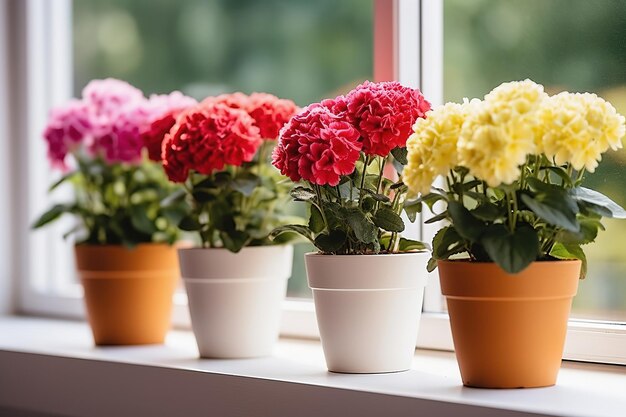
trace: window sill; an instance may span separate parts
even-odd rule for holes
[[[23,317],[1,317],[0,325],[0,411],[9,409],[72,416],[101,415],[183,415],[256,416],[279,415],[320,416],[349,415],[370,416],[442,415],[512,416],[525,415],[566,416],[622,416],[626,405],[626,367],[564,362],[557,386],[539,389],[507,390],[470,389],[462,387],[453,353],[417,349],[412,370],[403,373],[370,375],[350,375],[327,373],[320,342],[281,338],[273,357],[243,360],[214,360],[198,359],[193,334],[188,331],[171,331],[164,346],[117,347],[97,348],[93,346],[89,329],[86,323]]]

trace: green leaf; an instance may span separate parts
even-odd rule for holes
[[[79,173],[79,171],[73,171],[66,174],[61,177],[50,186],[48,190],[50,192],[57,188],[59,186],[66,181],[70,179]]]
[[[232,179],[232,175],[230,172],[226,171],[221,171],[214,174],[214,186],[221,187],[223,187],[231,183]]]
[[[407,165],[408,161],[407,156],[408,152],[406,147],[397,147],[393,149],[392,148],[391,153],[392,155],[396,161],[403,165]]]
[[[570,244],[576,244],[581,245],[590,243],[595,240],[602,225],[598,220],[592,219],[580,220],[580,230],[577,232],[573,232],[565,230],[560,230],[556,236],[556,241],[561,243]]]
[[[572,180],[570,176],[567,172],[566,170],[559,166],[555,166],[549,165],[551,166],[545,166],[540,169],[544,170],[548,170],[553,173],[555,174],[562,179],[564,183],[567,187],[571,187],[573,184],[572,185]]]
[[[56,220],[64,213],[71,211],[71,206],[66,205],[62,204],[56,204],[43,214],[35,221],[31,227],[33,229],[39,228]]]
[[[131,222],[134,228],[143,233],[150,234],[150,235],[154,233],[158,230],[153,220],[150,219],[147,214],[147,207],[143,206],[131,206],[130,208]]]
[[[250,240],[250,236],[247,232],[243,231],[235,230],[231,230],[227,231],[220,231],[220,237],[225,248],[232,252],[236,253],[240,251]]]
[[[325,223],[322,214],[317,206],[312,204],[310,207],[310,215],[308,225],[310,230],[314,233],[318,233],[325,229]]]
[[[576,244],[555,243],[550,251],[549,255],[557,259],[568,260],[572,260],[577,259],[582,261],[581,271],[580,275],[580,279],[585,279],[587,272],[587,261],[586,256],[584,252],[580,246]]]
[[[382,202],[389,202],[390,200],[388,196],[381,194],[375,192],[375,191],[365,188],[364,187],[364,191],[377,201]]]
[[[377,239],[378,229],[365,215],[359,208],[355,208],[345,210],[345,220],[354,232],[356,238],[363,243],[374,243]]]
[[[234,214],[232,211],[232,207],[227,203],[223,201],[218,201],[209,205],[208,209],[210,222],[216,230],[223,231],[228,231],[235,230],[235,225]]]
[[[373,211],[376,207],[376,200],[367,194],[366,196],[364,196],[361,202],[361,206],[363,210],[367,213],[369,213]]]
[[[430,246],[423,242],[418,241],[405,238],[400,238],[398,249],[402,252],[413,251],[422,251],[429,250]]]
[[[201,229],[202,225],[193,216],[187,215],[181,219],[178,225],[178,228],[184,231],[197,231]]]
[[[425,224],[431,224],[445,219],[449,216],[448,211],[444,211],[444,212],[438,214],[431,217],[424,221]]]
[[[404,231],[405,227],[404,223],[401,217],[391,209],[386,207],[380,207],[376,212],[372,219],[375,225],[384,230],[392,232],[400,232]]]
[[[481,242],[485,250],[493,261],[508,273],[514,274],[519,272],[526,268],[529,264],[536,260],[539,254],[539,241],[537,233],[532,227],[525,225],[519,225],[512,234],[503,224],[495,224],[489,226],[482,237]]]
[[[337,230],[332,230],[329,234],[323,233],[317,236],[314,242],[315,246],[323,252],[330,253],[336,252],[343,247],[346,241],[347,237],[346,233],[342,230],[336,229]]]
[[[605,217],[611,217],[619,219],[623,219],[626,218],[626,212],[623,208],[603,194],[594,190],[583,187],[577,187],[570,190],[570,194],[575,201],[580,202],[584,202],[592,206],[592,207],[588,207],[593,211],[593,206],[594,206],[598,209],[604,209],[597,212]]]
[[[459,235],[472,242],[478,241],[485,229],[485,225],[483,222],[472,215],[469,210],[460,203],[456,201],[448,201],[448,212],[452,220],[452,222]]]
[[[503,213],[498,206],[492,203],[483,203],[478,206],[474,209],[469,211],[473,216],[481,220],[488,222],[492,222],[500,218],[504,217],[505,213]]]
[[[241,193],[247,197],[251,196],[255,189],[260,183],[260,179],[257,175],[250,173],[242,173],[237,176],[231,183],[231,187],[235,190]]]
[[[194,188],[192,195],[194,200],[200,203],[207,203],[213,201],[217,199],[216,191],[214,189],[204,188]]]
[[[433,257],[431,257],[428,262],[427,265],[427,271],[429,272],[433,272],[437,267],[437,259],[436,259]]]
[[[307,239],[313,243],[314,242],[313,233],[308,227],[303,225],[292,224],[290,225],[286,225],[280,226],[276,228],[271,232],[269,236],[270,240],[275,240],[279,236],[286,233],[295,233],[300,235]]]
[[[438,259],[448,259],[451,255],[463,252],[465,251],[465,244],[463,238],[461,237],[453,226],[446,226],[438,231],[433,238],[432,251],[433,249],[433,258]]]
[[[411,223],[415,222],[418,213],[421,213],[422,209],[422,203],[423,202],[414,200],[412,201],[406,201],[403,205],[403,209]]]
[[[316,196],[315,192],[311,189],[300,186],[298,186],[291,190],[290,194],[292,198],[297,201],[308,201],[314,198],[316,198]]]
[[[571,197],[563,193],[558,194],[554,193],[547,194],[541,193],[533,197],[527,194],[521,194],[521,199],[527,207],[540,218],[555,226],[561,227],[569,231],[577,232],[580,228],[576,218],[578,207]]]
[[[161,210],[162,215],[167,219],[167,221],[174,225],[179,224],[184,217],[188,214],[188,207],[181,206],[179,207],[166,207]]]
[[[183,188],[178,188],[166,197],[160,201],[160,207],[169,207],[178,204],[183,201],[184,201],[187,194],[186,190]]]

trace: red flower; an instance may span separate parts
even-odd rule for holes
[[[361,147],[358,131],[349,123],[342,120],[332,113],[325,107],[319,104],[315,104],[306,108],[290,120],[281,131],[278,145],[274,150],[273,163],[282,173],[294,181],[299,181],[303,179],[317,185],[329,185],[334,186],[338,184],[342,175],[349,175],[354,171],[356,162],[359,158]]]
[[[151,123],[149,127],[141,135],[144,145],[148,151],[149,158],[154,161],[161,161],[162,157],[162,143],[166,134],[169,132],[176,122],[176,118],[175,116],[177,112],[169,112]]]
[[[217,170],[222,170],[225,165],[239,166],[244,162],[251,161],[262,141],[258,128],[254,125],[254,121],[246,112],[216,103],[203,103],[184,112],[178,117],[176,123],[165,137],[162,152],[164,170],[172,182],[183,182],[187,179],[189,171],[193,170],[202,174],[208,175]]]
[[[204,100],[203,103],[221,103],[233,108],[245,110],[255,121],[255,124],[259,127],[262,138],[270,140],[274,140],[278,137],[280,130],[299,109],[293,101],[279,98],[273,95],[265,93],[253,93],[249,96],[239,92],[228,94],[223,94],[216,97],[210,97]]]
[[[339,97],[334,100],[326,100],[325,106],[330,108],[335,114],[346,117],[359,131],[362,137],[364,154],[371,155],[387,156],[393,148],[406,146],[406,141],[411,133],[411,129],[417,118],[424,118],[426,113],[431,107],[419,90],[406,87],[397,82],[388,82],[372,83],[367,81],[358,86],[344,97]]]

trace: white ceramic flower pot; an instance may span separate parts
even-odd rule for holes
[[[271,354],[279,333],[280,314],[288,280],[291,275],[292,267],[293,247],[288,245],[275,246],[247,247],[235,254],[223,249],[206,249],[196,248],[178,250],[181,272],[187,292],[189,308],[193,329],[201,358],[244,358],[266,356]]]
[[[309,285],[312,289],[321,339],[328,369],[333,372],[352,373],[378,373],[404,371],[410,369],[414,353],[422,307],[424,288],[426,284],[428,253],[416,253],[373,255],[324,255],[309,252],[305,257]]]

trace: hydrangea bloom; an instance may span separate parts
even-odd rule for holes
[[[429,193],[433,182],[437,176],[444,175],[457,164],[457,143],[462,126],[471,106],[475,105],[475,102],[467,102],[463,104],[448,103],[427,112],[425,119],[419,117],[413,128],[414,132],[408,139],[406,144],[408,152],[408,163],[402,172],[403,180],[414,194],[420,193],[425,194]]]
[[[624,116],[618,114],[612,105],[594,94],[576,94],[564,92],[549,98],[539,112],[539,118],[542,128],[542,150],[550,158],[554,158],[557,164],[571,163],[576,170],[586,169],[590,172],[594,172],[604,152],[611,148],[615,150],[622,147],[621,139],[626,133]]]
[[[271,94],[263,93],[253,93],[249,96],[239,92],[228,94],[224,94],[214,97],[210,97],[204,100],[203,103],[220,103],[232,108],[241,109],[245,111],[255,120],[255,124],[259,127],[261,136],[267,140],[274,140],[278,138],[280,130],[299,109],[293,101],[279,98]]]
[[[43,135],[48,145],[48,157],[52,166],[65,170],[68,168],[66,162],[66,157],[68,153],[79,147],[82,141],[91,134],[92,124],[89,114],[88,106],[84,103],[78,100],[72,100],[63,107],[53,109],[51,113]]]
[[[171,128],[175,124],[176,118],[182,111],[197,104],[196,100],[190,97],[183,95],[180,91],[175,91],[169,94],[157,95],[151,95],[145,108],[146,113],[144,122],[141,127],[141,137],[143,144],[148,151],[149,158],[154,161],[161,161],[162,143],[165,135]]]
[[[190,169],[209,176],[213,171],[223,169],[225,165],[239,166],[244,162],[251,161],[262,142],[258,127],[254,126],[254,121],[245,111],[228,107],[222,104],[209,102],[186,110],[179,116],[175,125],[165,137],[163,147],[163,165],[166,173],[173,182],[183,182],[187,179]]]
[[[387,156],[394,147],[404,147],[413,125],[417,118],[423,118],[430,108],[430,104],[423,96],[419,90],[406,87],[397,82],[386,82],[374,83],[367,81],[358,86],[344,97],[339,97],[333,101],[325,101],[324,105],[330,109],[339,116],[345,115],[350,122],[358,129],[363,141],[363,152],[368,155]]]
[[[495,187],[501,184],[509,184],[518,179],[520,174],[519,166],[525,162],[527,155],[536,152],[540,136],[537,127],[537,115],[542,104],[548,97],[542,86],[529,80],[502,83],[485,96],[485,100],[475,108],[471,115],[467,118],[461,131],[458,144],[459,163],[469,169],[472,175],[485,181],[490,186]]]
[[[324,106],[318,104],[314,104],[305,109],[291,119],[281,131],[278,145],[274,150],[273,163],[282,173],[294,181],[306,180],[314,184],[335,186],[339,183],[341,175],[349,175],[354,171],[361,149],[362,145],[359,141],[359,132],[349,123],[340,119]]]

